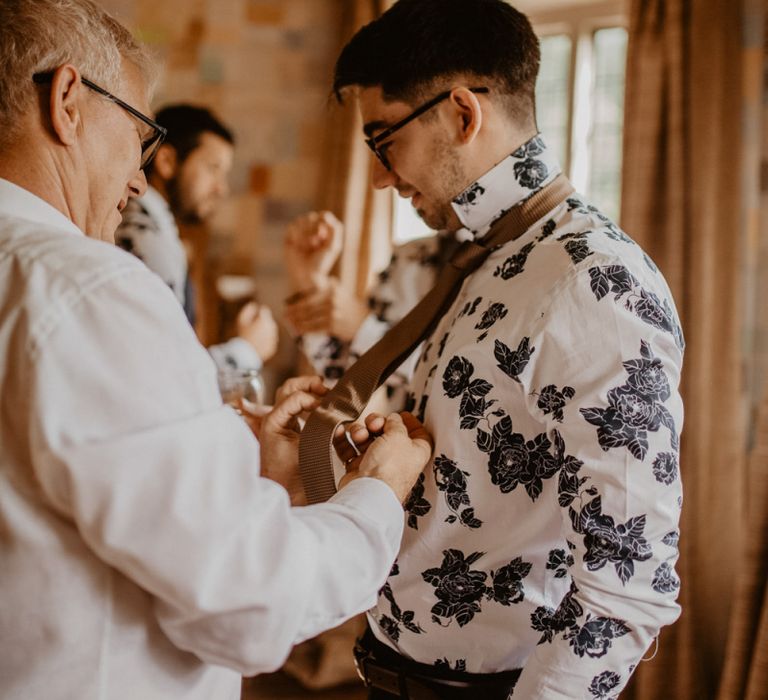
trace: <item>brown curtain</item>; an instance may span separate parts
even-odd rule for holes
[[[761,409],[757,425],[756,442],[749,461],[748,526],[748,534],[744,565],[740,569],[741,579],[734,605],[725,667],[718,700],[764,700],[768,695],[768,396]]]
[[[747,406],[743,369],[744,256],[747,234],[744,212],[746,149],[742,92],[750,77],[742,40],[745,4],[737,0],[631,0],[626,93],[622,225],[655,259],[669,282],[678,305],[687,342],[682,389],[686,411],[680,458],[686,500],[682,510],[680,562],[682,618],[672,627],[662,631],[655,659],[641,663],[624,697],[642,699],[669,698],[699,700],[715,697],[722,669],[735,589],[734,575],[742,564],[747,478],[745,454]]]
[[[364,296],[370,284],[373,273],[387,262],[390,250],[392,218],[392,192],[375,190],[371,186],[371,154],[363,141],[360,117],[354,104],[338,105],[334,99],[329,101],[320,203],[322,207],[331,211],[345,224],[345,241],[337,272],[343,284],[360,296]],[[341,38],[339,50],[359,28],[376,18],[392,4],[392,0],[338,0],[341,22]]]
[[[754,301],[748,308],[746,337],[750,345],[749,387],[753,396],[764,395],[758,413],[747,473],[747,529],[743,563],[739,570],[738,586],[734,603],[724,669],[718,700],[759,700],[768,697],[768,396],[765,379],[768,332],[768,311],[765,294],[768,289],[768,185],[768,178],[753,177],[757,186],[748,190],[746,208],[749,230],[747,258],[750,266],[747,277]],[[746,109],[745,130],[755,132],[748,152],[746,173],[768,172],[768,138],[762,138],[762,150],[756,146],[760,141],[759,132],[768,135],[768,27],[765,0],[747,0],[745,55],[749,67],[744,99]]]

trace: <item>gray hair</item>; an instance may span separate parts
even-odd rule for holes
[[[90,0],[0,0],[0,142],[9,142],[22,115],[33,107],[36,98],[31,76],[36,73],[54,70],[63,64],[70,63],[77,67],[83,76],[113,92],[117,91],[120,85],[122,59],[126,59],[137,66],[149,84],[154,80],[154,66],[148,51],[138,44],[127,29],[103,9]]]

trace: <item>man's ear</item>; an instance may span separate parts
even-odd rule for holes
[[[52,128],[61,143],[67,146],[73,145],[77,137],[77,131],[81,123],[80,103],[83,91],[87,89],[81,82],[78,69],[69,63],[59,67],[53,74],[48,109]]]
[[[454,116],[458,130],[459,137],[462,144],[468,144],[472,142],[480,131],[483,120],[483,112],[482,107],[475,93],[471,92],[468,88],[461,87],[453,90],[450,98],[450,102],[454,108]]]
[[[160,146],[157,152],[152,165],[153,169],[153,173],[155,173],[163,180],[169,180],[174,177],[177,167],[177,153],[175,148],[171,144],[165,143]]]

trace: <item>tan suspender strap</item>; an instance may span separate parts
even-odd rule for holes
[[[555,180],[523,202],[513,207],[495,222],[487,234],[479,241],[466,241],[461,244],[438,275],[437,284],[409,313],[353,364],[322,401],[320,406],[311,414],[302,432],[299,447],[299,467],[307,499],[309,504],[327,501],[336,491],[333,467],[333,436],[339,424],[357,420],[374,392],[434,329],[440,319],[447,313],[460,290],[464,279],[481,266],[491,252],[521,235],[569,196],[574,190],[564,175],[559,175]]]

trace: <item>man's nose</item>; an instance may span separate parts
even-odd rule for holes
[[[128,184],[129,198],[133,197],[136,198],[140,197],[146,192],[148,185],[146,176],[143,170],[139,170],[136,176],[131,179]]]
[[[372,184],[377,189],[384,189],[388,187],[394,187],[398,178],[393,171],[386,168],[377,157],[373,156]]]

